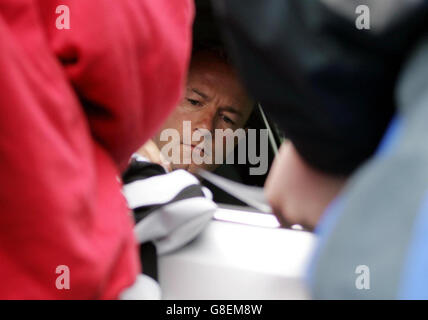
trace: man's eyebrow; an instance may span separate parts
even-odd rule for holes
[[[191,88],[191,92],[192,91],[197,94],[201,96],[202,98],[207,99],[209,98],[208,95],[194,88]]]
[[[238,115],[242,117],[243,115],[238,109],[232,106],[226,106],[220,109],[224,110],[222,111],[227,111]],[[203,98],[208,100],[209,98],[210,97],[206,94],[197,89],[193,88],[190,89],[190,90],[195,93],[199,95]]]

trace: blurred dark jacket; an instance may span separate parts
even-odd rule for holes
[[[428,299],[428,256],[426,248],[428,241],[428,88],[428,42],[427,25],[428,0],[355,1],[271,0],[261,1],[249,0],[243,5],[233,0],[215,0],[230,46],[247,84],[255,95],[279,122],[306,161],[321,171],[338,174],[351,174],[344,189],[325,211],[316,229],[319,240],[308,273],[308,282],[313,299]],[[355,27],[354,10],[358,4],[367,4],[371,10],[372,30],[359,30]]]
[[[396,108],[394,90],[398,73],[408,53],[428,27],[428,2],[399,0],[388,1],[318,0],[212,0],[217,15],[222,26],[226,42],[238,68],[249,90],[261,103],[269,115],[278,122],[288,138],[292,140],[301,156],[312,166],[328,173],[337,174],[349,174],[373,154]],[[357,30],[355,8],[360,4],[367,4],[371,9],[371,30]]]

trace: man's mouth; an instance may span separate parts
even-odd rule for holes
[[[182,145],[190,147],[193,153],[193,150],[195,150],[202,153],[203,154],[207,153],[205,149],[200,147],[196,144],[188,144],[182,143]]]
[[[184,145],[189,147],[193,150],[194,149],[200,150],[202,151],[203,149],[199,147],[197,146],[199,145],[193,144],[189,144],[181,143]]]

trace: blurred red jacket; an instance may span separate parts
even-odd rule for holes
[[[117,178],[133,152],[155,132],[177,103],[181,93],[190,54],[193,5],[190,0],[90,0],[1,0],[0,5],[0,243],[0,299],[116,299],[123,289],[131,285],[140,269],[138,255],[132,229],[133,223],[121,191],[121,184]],[[70,273],[70,289],[57,289],[57,266],[66,265]],[[63,12],[55,13],[58,5],[68,5],[70,16],[70,29],[57,29],[56,22]]]

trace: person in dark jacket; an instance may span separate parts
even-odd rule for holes
[[[427,196],[428,184],[428,152],[425,138],[428,134],[426,122],[428,101],[426,81],[428,1],[312,0],[274,0],[260,1],[212,0],[230,51],[251,93],[279,123],[290,141],[283,146],[266,185],[268,197],[281,220],[286,224],[290,222],[307,224],[319,234],[320,241],[309,272],[309,282],[313,298],[428,298],[426,270],[428,258],[423,244],[427,242],[425,231],[428,224]],[[370,24],[368,28],[357,28],[358,6],[364,6],[370,13]]]

